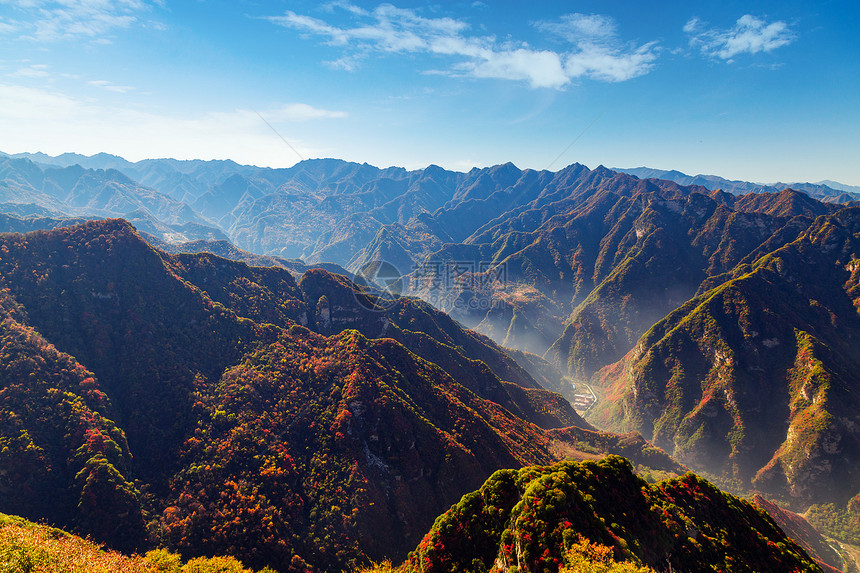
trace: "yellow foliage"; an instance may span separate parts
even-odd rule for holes
[[[182,565],[180,555],[172,553],[164,549],[157,549],[146,553],[145,558],[152,568],[152,573],[178,573],[181,569]]]
[[[142,556],[128,557],[112,551],[106,551],[97,545],[53,529],[15,523],[8,523],[0,528],[0,573],[153,573],[153,569]]]
[[[249,569],[244,568],[240,562],[234,558],[230,557],[214,557],[210,558],[200,557],[189,561],[181,568],[181,573],[254,573]]]
[[[233,557],[202,557],[190,560],[183,565],[180,556],[163,549],[150,551],[144,556],[137,555],[127,556],[114,551],[106,550],[94,543],[56,529],[31,523],[23,519],[0,514],[0,573],[253,573]]]
[[[373,563],[369,566],[358,569],[355,573],[395,573],[400,569],[393,566],[390,560],[385,560],[379,563]]]
[[[614,560],[612,548],[592,542],[580,536],[578,541],[568,550],[564,557],[564,564],[558,573],[657,573],[653,569],[627,561],[618,562]]]

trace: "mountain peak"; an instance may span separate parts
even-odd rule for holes
[[[492,170],[499,171],[520,171],[518,167],[514,163],[509,161],[503,164],[498,164],[493,167]]]
[[[643,571],[642,564],[662,570],[687,571],[755,571],[759,573],[818,572],[817,565],[762,512],[744,500],[726,495],[706,481],[692,474],[648,485],[633,472],[630,462],[617,456],[609,456],[599,461],[563,462],[551,466],[499,471],[492,475],[479,490],[465,496],[436,522],[403,566],[406,573],[514,569],[529,571],[585,571],[582,556],[569,553],[576,546],[601,547],[610,558],[589,571],[609,571],[616,559],[630,562],[616,570]],[[567,561],[575,557],[579,567]]]

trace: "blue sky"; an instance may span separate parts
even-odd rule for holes
[[[9,153],[27,151],[95,153],[104,151],[135,160],[151,157],[228,158],[248,164],[286,166],[307,157],[333,157],[385,166],[423,167],[431,163],[459,170],[511,161],[521,168],[558,169],[577,161],[592,167],[653,167],[763,182],[835,180],[860,186],[860,8],[855,0],[827,2],[724,2],[701,6],[686,2],[532,2],[275,2],[203,0],[0,0],[0,150]]]

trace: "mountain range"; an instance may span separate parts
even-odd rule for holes
[[[521,170],[510,163],[460,174],[432,166],[422,170],[386,169],[329,159],[304,161],[288,169],[255,168],[226,161],[124,160],[118,156],[0,156],[0,232],[0,277],[2,324],[0,510],[51,522],[128,551],[160,542],[190,557],[228,552],[254,568],[277,563],[282,570],[344,568],[383,558],[404,559],[445,509],[498,470],[619,454],[651,480],[695,470],[736,493],[758,492],[810,517],[817,526],[850,544],[860,527],[854,512],[860,492],[860,383],[857,360],[860,209],[851,188],[817,184],[765,186],[649,169],[613,170],[574,164],[557,172]],[[665,557],[703,551],[700,543],[675,547],[611,532],[542,546],[561,567],[571,546],[623,547],[616,539],[663,548],[659,558],[632,550],[635,566],[689,568],[692,562]],[[479,543],[496,549],[467,557],[506,570],[511,554],[498,553],[516,509],[507,509],[499,528]],[[419,558],[416,549],[402,567],[450,568],[461,556]],[[587,411],[576,412],[570,402],[585,390],[597,399]],[[731,571],[730,560],[707,549],[708,559]],[[644,494],[652,506],[673,482]],[[684,509],[673,520],[706,527]],[[715,498],[714,485],[684,484]]]
[[[152,159],[133,162],[105,153],[90,156],[68,153],[54,157],[41,153],[0,154],[5,163],[0,170],[0,199],[13,203],[32,202],[68,215],[124,216],[138,209],[166,224],[207,224],[221,231],[238,246],[259,254],[304,259],[311,262],[334,262],[357,270],[362,260],[353,260],[380,232],[395,233],[403,226],[416,230],[415,220],[444,207],[451,209],[475,199],[487,216],[483,223],[527,202],[516,195],[523,190],[522,176],[539,175],[538,186],[552,177],[550,172],[521,171],[511,164],[459,173],[432,166],[422,170],[386,169],[329,159],[303,161],[288,169],[275,169],[241,165],[228,160],[194,160]],[[843,203],[860,197],[851,186],[801,183],[764,185],[723,179],[715,176],[687,176],[679,172],[639,168],[614,170],[646,178],[654,178],[738,194],[753,192],[779,192],[788,186],[822,200]],[[405,271],[438,242],[463,241],[468,236],[459,228],[452,233],[450,212],[440,228],[423,229],[438,239],[417,253],[413,244]],[[177,231],[175,237],[166,236],[169,243],[205,238]]]
[[[699,185],[711,190],[720,190],[735,194],[742,194],[754,192],[778,192],[786,188],[790,188],[807,193],[812,197],[827,202],[844,203],[860,199],[860,187],[848,185],[829,180],[825,180],[815,183],[802,182],[761,184],[735,180],[730,180],[714,175],[701,175],[691,176],[675,170],[663,170],[644,167],[637,168],[612,168],[616,171],[633,175],[642,178],[650,178],[670,180],[683,185]]]
[[[443,510],[498,469],[554,461],[564,456],[623,453],[644,469],[679,474],[684,468],[634,434],[623,438],[596,432],[560,395],[550,392],[489,339],[462,327],[424,302],[402,298],[390,307],[371,291],[321,269],[307,270],[298,282],[287,269],[252,267],[207,253],[171,255],[154,249],[126,221],[111,219],[44,231],[0,235],[3,319],[0,406],[0,506],[9,512],[67,527],[120,549],[135,550],[160,542],[191,556],[228,552],[252,566],[276,565],[282,570],[331,570],[369,558],[404,557]]]

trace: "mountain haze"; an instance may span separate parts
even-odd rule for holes
[[[843,203],[860,200],[860,188],[827,180],[816,183],[803,182],[761,184],[735,180],[730,180],[714,175],[701,175],[691,176],[675,170],[663,170],[644,167],[637,168],[612,168],[616,171],[633,175],[642,178],[650,178],[671,180],[683,185],[700,185],[710,190],[720,190],[737,195],[749,193],[770,192],[776,192],[789,187],[806,193],[816,199],[827,202]]]

